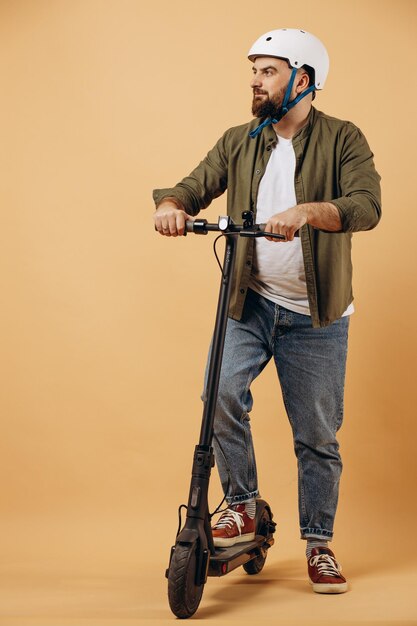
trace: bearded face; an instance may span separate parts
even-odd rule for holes
[[[281,88],[276,94],[271,96],[264,90],[254,87],[253,90],[252,113],[254,117],[260,118],[269,117],[275,118],[279,116],[281,108],[285,95],[286,87]]]

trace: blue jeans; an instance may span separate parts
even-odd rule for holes
[[[276,366],[286,410],[292,429],[298,465],[299,514],[301,538],[318,538],[331,540],[338,498],[339,482],[342,466],[336,434],[342,424],[343,414],[343,400],[349,317],[344,317],[323,328],[312,328],[310,317],[290,311],[249,290],[241,321],[228,320],[215,420],[213,445],[221,482],[229,504],[236,503],[258,495],[257,472],[249,418],[253,402],[250,386],[273,356]]]

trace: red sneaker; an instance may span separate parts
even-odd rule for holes
[[[333,553],[329,548],[312,548],[311,556],[308,560],[308,571],[310,582],[315,592],[320,593],[343,593],[347,591],[348,587],[346,580],[341,574],[341,566],[336,560]]]
[[[214,544],[217,547],[229,547],[237,543],[253,540],[255,537],[255,520],[250,518],[245,511],[245,504],[232,505],[226,509],[212,529]]]

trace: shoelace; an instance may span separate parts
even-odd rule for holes
[[[342,570],[340,564],[333,558],[327,554],[319,554],[310,558],[309,562],[312,567],[317,566],[320,575],[339,576]]]
[[[241,536],[241,528],[244,524],[243,519],[243,514],[239,512],[232,509],[226,509],[226,510],[218,521],[214,527],[215,529],[226,528],[226,527],[231,528],[235,523]]]

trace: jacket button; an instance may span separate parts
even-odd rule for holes
[[[271,147],[269,144],[266,149],[267,151],[271,151]]]
[[[256,172],[257,175],[261,174],[260,173],[260,169],[257,169]]]
[[[240,293],[243,294],[245,293],[245,289],[241,288],[243,289],[240,289]]]

